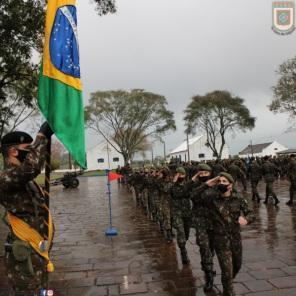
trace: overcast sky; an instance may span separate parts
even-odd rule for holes
[[[217,89],[228,90],[234,95],[244,98],[247,106],[257,119],[255,128],[246,134],[238,133],[235,138],[228,136],[228,142],[232,154],[236,154],[253,140],[253,144],[276,140],[288,147],[296,147],[295,134],[284,134],[288,124],[286,115],[274,115],[266,108],[272,98],[271,88],[277,81],[276,70],[281,63],[295,55],[296,43],[296,31],[289,36],[279,36],[271,30],[272,20],[272,0],[117,0],[118,12],[114,15],[99,17],[94,10],[94,5],[86,0],[77,0],[81,66],[85,103],[89,99],[90,93],[99,90],[142,88],[165,96],[168,101],[168,108],[174,112],[177,126],[177,133],[167,135],[165,139],[168,152],[176,147],[184,138],[183,112],[193,95],[206,93]],[[87,147],[94,146],[100,140],[87,133]],[[161,155],[161,147],[156,145],[155,150]]]

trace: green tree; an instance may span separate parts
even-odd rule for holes
[[[187,107],[185,111],[185,116],[186,132],[193,134],[196,128],[206,135],[207,139],[207,144],[217,158],[221,158],[223,149],[226,143],[225,139],[226,133],[230,131],[234,133],[235,131],[240,130],[244,132],[248,129],[254,128],[255,124],[255,118],[251,116],[249,110],[244,104],[244,99],[237,97],[233,97],[229,92],[216,90],[203,96],[197,95],[193,97],[191,102]]]
[[[279,66],[279,70],[276,72],[280,77],[275,87],[273,87],[274,98],[268,108],[275,113],[288,113],[293,121],[296,117],[296,55],[294,58],[290,59],[284,63]]]
[[[40,0],[1,0],[0,5],[0,38],[1,42],[0,51],[0,136],[7,131],[13,129],[27,118],[34,107],[34,98],[36,97],[37,83],[37,71],[38,65],[32,61],[32,56],[34,52],[39,52],[41,48],[42,42],[44,18],[44,3]]]
[[[132,160],[134,153],[140,150],[147,141],[148,137],[156,137],[165,134],[167,131],[176,129],[173,114],[174,113],[166,109],[167,102],[164,96],[137,89],[129,91],[118,90],[116,91],[98,91],[92,94],[89,105],[85,107],[85,117],[88,127],[104,137],[118,152],[122,154],[126,164]]]
[[[99,15],[104,15],[110,13],[115,13],[116,11],[115,0],[94,0],[96,3],[96,9]]]
[[[6,132],[14,129],[34,112],[36,97],[36,93],[38,82],[39,57],[42,50],[42,39],[44,35],[45,5],[46,0],[0,0],[0,38],[1,42],[0,51],[0,137]],[[99,15],[116,12],[115,0],[95,0],[96,9]]]

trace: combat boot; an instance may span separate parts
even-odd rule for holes
[[[203,288],[204,291],[207,292],[212,290],[213,289],[214,279],[213,272],[209,271],[211,272],[206,272],[205,275],[206,282]]]
[[[279,203],[280,203],[279,199],[275,196],[274,197],[275,201],[274,205],[277,206],[278,204]]]
[[[266,187],[265,193],[265,197],[264,204],[268,204],[269,192]]]
[[[185,265],[190,263],[190,261],[188,257],[187,251],[185,245],[186,244],[183,244],[179,246],[180,248],[181,259],[184,266]]]
[[[169,230],[164,230],[165,238],[167,243],[172,243],[173,240],[170,228]]]

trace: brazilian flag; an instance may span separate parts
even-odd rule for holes
[[[42,64],[39,77],[38,96],[38,103],[41,111],[58,138],[68,150],[74,159],[81,167],[86,168],[85,151],[84,120],[84,114],[82,94],[82,88],[80,76],[79,52],[77,28],[77,17],[75,4],[76,0],[48,0],[46,16],[44,50]]]

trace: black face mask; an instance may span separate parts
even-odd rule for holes
[[[222,184],[218,184],[217,189],[222,193],[224,193],[228,191],[228,187],[227,189],[228,185]]]
[[[201,182],[205,182],[209,180],[210,178],[210,176],[200,176],[199,179]]]
[[[23,162],[24,161],[26,157],[29,152],[30,151],[18,149],[18,156],[16,158],[21,162]]]

